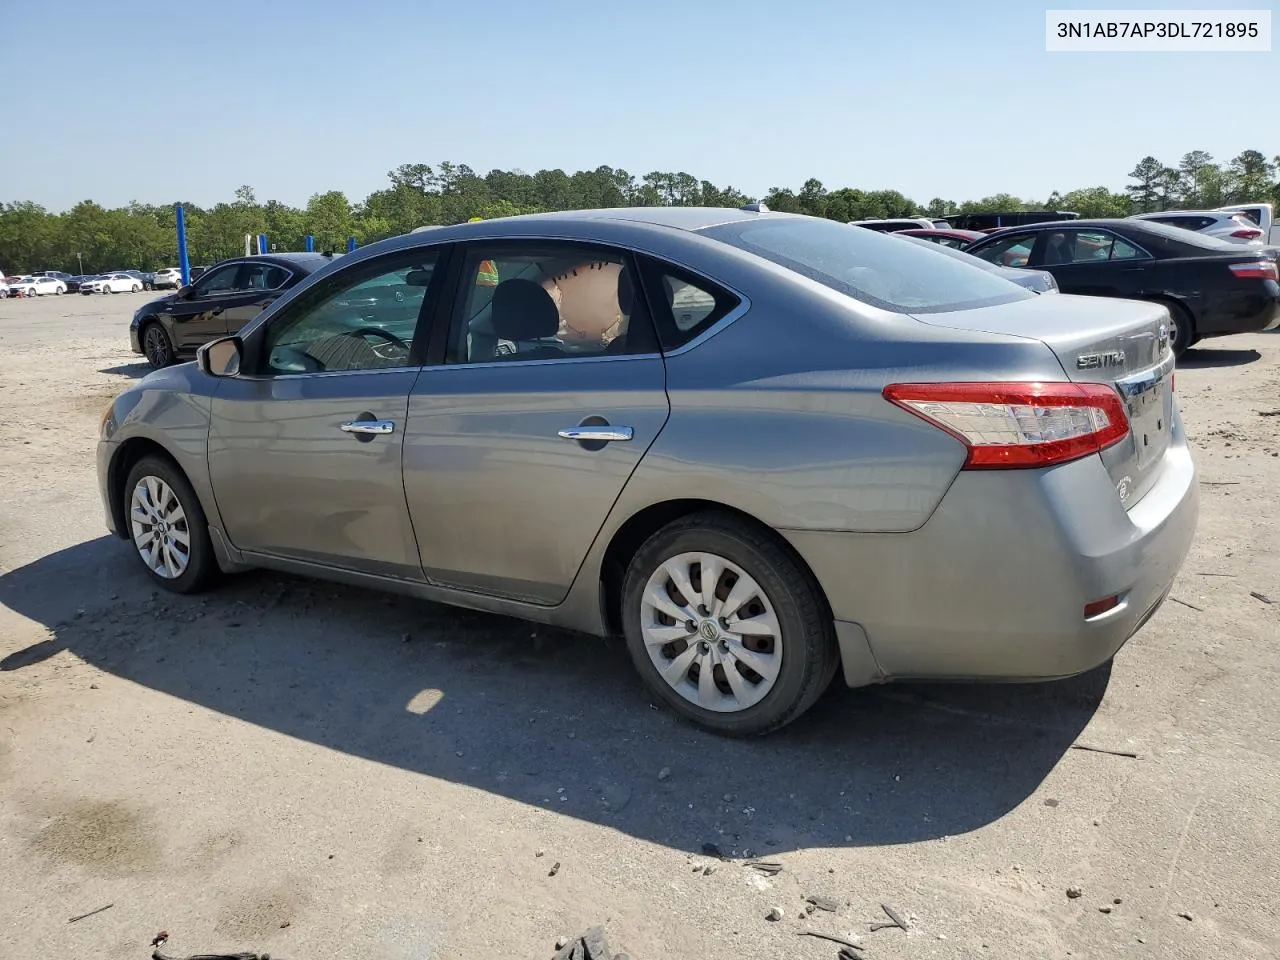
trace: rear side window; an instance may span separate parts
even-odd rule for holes
[[[662,349],[669,352],[688,343],[710,328],[739,306],[741,301],[737,296],[706,279],[686,272],[672,265],[654,260],[642,259],[640,265],[645,288]]]
[[[896,238],[822,219],[802,217],[765,217],[708,227],[703,234],[762,257],[857,300],[879,308],[901,313],[925,313],[957,311],[1033,298],[1037,295],[989,272],[954,259],[938,251],[899,242]]]

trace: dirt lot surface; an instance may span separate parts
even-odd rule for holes
[[[1167,604],[1109,667],[1072,681],[1035,686],[905,686],[830,693],[808,717],[763,742],[729,742],[698,732],[651,706],[620,648],[528,624],[266,574],[241,575],[202,599],[156,594],[126,543],[105,537],[93,458],[99,413],[112,395],[146,370],[127,349],[127,318],[146,295],[0,301],[0,876],[0,957],[146,958],[157,930],[170,931],[169,954],[268,950],[274,958],[550,958],[556,939],[604,923],[613,948],[636,959],[836,958],[836,944],[796,934],[817,929],[861,942],[868,958],[1277,958],[1280,944],[1280,335],[1228,338],[1191,352],[1176,381],[1205,486],[1198,540]],[[772,877],[742,863],[748,852],[783,865]],[[802,912],[807,894],[832,898],[836,911]],[[911,929],[869,930],[894,908]],[[703,855],[713,842],[728,860]]]

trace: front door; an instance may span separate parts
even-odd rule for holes
[[[205,273],[191,285],[186,295],[180,298],[176,296],[165,305],[162,311],[173,319],[170,328],[174,344],[181,353],[190,353],[205,343],[227,334],[227,326],[223,314],[230,301],[236,294],[240,263],[229,263]]]
[[[564,598],[585,556],[628,479],[669,416],[664,365],[642,298],[632,297],[632,259],[617,250],[557,242],[474,243],[459,254],[445,363],[425,368],[410,397],[404,456],[406,493],[425,574],[435,584],[551,605]]]
[[[212,402],[209,448],[210,476],[226,534],[234,547],[253,554],[305,561],[406,580],[423,579],[402,482],[402,456],[409,394],[419,374],[435,252],[418,250],[357,263],[319,283],[253,332],[244,345],[248,372],[221,382]]]

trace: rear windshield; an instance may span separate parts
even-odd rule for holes
[[[1035,294],[1005,279],[934,249],[900,242],[899,238],[824,219],[803,217],[764,217],[722,224],[703,229],[700,233],[771,261],[859,301],[886,310],[902,313],[931,313],[964,310],[1034,298]]]
[[[1142,224],[1142,230],[1151,232],[1164,239],[1185,245],[1205,249],[1238,251],[1238,245],[1209,235],[1166,225],[1158,221],[1143,219]]]

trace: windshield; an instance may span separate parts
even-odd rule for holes
[[[933,244],[917,246],[878,232],[818,218],[784,216],[737,221],[702,229],[700,233],[771,261],[859,301],[886,310],[902,313],[927,313],[963,310],[1033,298],[1034,294],[1009,281],[952,256]]]

